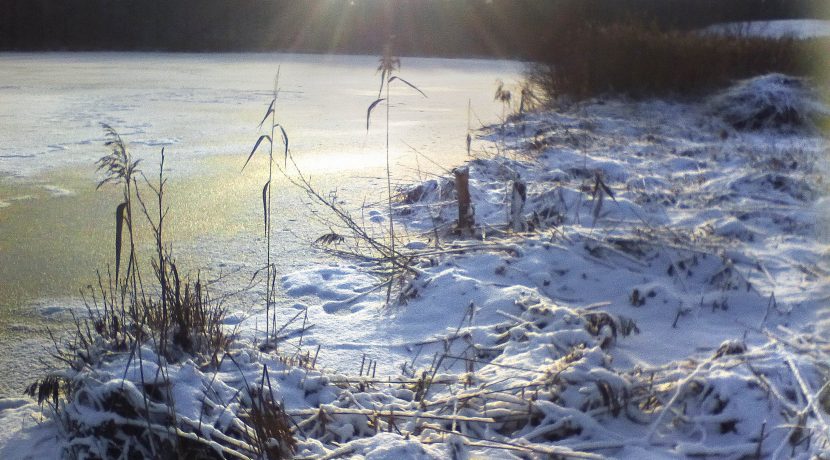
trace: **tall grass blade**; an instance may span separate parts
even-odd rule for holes
[[[382,62],[377,69],[381,72],[380,80],[380,84],[379,88],[378,99],[380,99],[383,91],[384,85],[386,81],[387,70],[384,67]]]
[[[122,243],[123,223],[125,219],[125,213],[127,202],[119,204],[116,210],[116,237],[115,246],[116,268],[115,279],[118,280],[120,267],[120,260]]]
[[[263,141],[263,140],[267,140],[270,143],[272,143],[272,138],[268,135],[261,135],[255,144],[246,161],[242,169],[244,172],[244,169],[247,165],[253,156],[257,149]]]
[[[284,146],[284,167],[288,168],[287,167],[287,160],[289,149],[289,140],[286,132],[282,126],[278,124],[274,126],[279,128],[281,133],[282,139]]]
[[[375,107],[385,100],[385,98],[380,98],[375,101],[368,107],[366,123],[367,131],[369,130],[369,126],[370,118],[372,112]]]
[[[418,92],[423,96],[428,99],[428,97],[426,94],[413,84],[404,79],[397,76],[392,76],[387,82],[391,84],[392,81],[397,80],[407,85]]]
[[[597,175],[597,180],[598,184],[603,191],[613,200],[616,201],[614,194],[610,188],[606,185],[599,175]]]
[[[595,203],[592,214],[593,218],[592,227],[596,225],[596,223],[600,216],[602,209],[604,201],[604,197],[605,195],[602,190],[599,190],[596,195]]]
[[[269,116],[270,115],[274,112],[274,105],[276,101],[275,97],[270,103],[269,107],[266,113],[261,121],[258,126],[258,129],[262,127],[262,126]]]
[[[272,180],[268,180],[262,190],[262,199],[264,214],[264,230],[267,237],[269,222],[269,215],[267,203],[267,194],[271,181]]]

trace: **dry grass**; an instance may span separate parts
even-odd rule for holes
[[[169,242],[165,241],[164,224],[167,211],[165,204],[164,152],[162,151],[157,184],[153,184],[144,176],[119,135],[112,127],[104,125],[110,152],[97,163],[104,176],[98,186],[113,185],[118,189],[122,202],[116,207],[115,264],[115,273],[98,274],[98,285],[83,292],[88,314],[74,319],[74,330],[60,337],[52,336],[54,347],[52,355],[67,368],[52,372],[27,387],[26,394],[51,406],[72,441],[66,451],[69,456],[83,457],[91,452],[106,452],[107,458],[179,458],[189,451],[199,458],[221,458],[229,452],[227,446],[212,445],[194,433],[182,431],[184,426],[176,413],[168,370],[169,364],[191,359],[207,365],[216,364],[231,342],[231,335],[226,334],[222,326],[226,311],[223,305],[210,297],[208,289],[199,276],[193,281],[179,272]],[[87,377],[86,372],[118,354],[128,355],[127,366],[137,363],[140,369],[140,382],[125,381],[119,388],[111,388]],[[135,235],[139,225],[149,227],[155,243],[146,255],[136,247]],[[97,425],[88,423],[79,406],[95,409],[105,421]],[[144,375],[144,363],[153,360],[160,370],[158,376]],[[141,190],[148,190],[155,199],[153,204],[144,201]],[[156,352],[149,356],[142,348],[149,345]],[[148,277],[145,259],[149,259],[152,273]],[[129,443],[127,439],[138,439],[140,443]]]
[[[264,367],[262,381],[258,387],[251,388],[248,395],[251,401],[250,408],[243,414],[243,418],[253,430],[254,436],[247,436],[257,448],[259,457],[274,460],[286,458],[292,458],[296,450],[297,443],[293,436],[291,423],[281,404],[276,401],[267,367]]]
[[[548,99],[555,100],[564,97],[579,99],[612,93],[638,97],[661,95],[693,95],[724,86],[735,80],[772,72],[801,76],[809,75],[827,60],[824,53],[827,43],[819,40],[772,39],[733,35],[729,36],[704,35],[693,31],[667,31],[645,23],[631,22],[606,25],[586,25],[557,31],[546,47],[537,52],[528,74],[529,81],[543,90]]]

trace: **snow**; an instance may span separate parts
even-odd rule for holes
[[[771,74],[765,76],[744,81],[737,84],[713,98],[710,105],[712,112],[737,129],[744,130],[770,129],[793,130],[814,126],[817,120],[830,116],[826,107],[819,102],[819,96],[811,91],[804,80],[779,74]]]
[[[55,185],[51,185],[47,184],[42,187],[52,196],[58,197],[74,195],[73,191]]]
[[[51,419],[47,411],[40,408],[29,399],[3,398],[0,402],[0,458],[13,459],[30,459],[59,458],[62,446],[59,431]]]
[[[179,425],[216,441],[248,403],[243,388],[268,374],[273,390],[297,425],[298,458],[544,458],[556,455],[585,458],[646,458],[720,457],[809,458],[829,455],[830,341],[827,176],[828,143],[808,124],[785,130],[775,122],[736,126],[721,110],[724,98],[768,87],[794,107],[803,107],[805,94],[801,85],[778,85],[782,76],[767,76],[743,82],[702,102],[593,100],[567,108],[516,116],[481,133],[482,153],[468,163],[477,230],[474,239],[451,236],[457,213],[451,177],[435,178],[405,190],[393,213],[399,228],[407,228],[414,273],[399,290],[406,294],[389,306],[369,263],[349,261],[315,265],[284,275],[280,283],[289,297],[280,314],[299,317],[287,330],[309,323],[301,338],[291,334],[279,351],[295,358],[320,351],[314,365],[293,365],[255,346],[265,312],[236,310],[226,324],[240,329],[240,337],[217,368],[190,361],[166,366]],[[124,422],[124,417],[102,403],[119,397],[140,407],[139,381],[163,384],[152,348],[144,347],[142,363],[116,352],[72,377],[82,385],[63,409],[60,424],[46,414],[45,423],[23,425],[38,409],[19,400],[0,400],[1,458],[52,455],[65,446],[60,427],[71,420],[82,439],[111,421]],[[520,232],[508,224],[514,180],[528,185]],[[385,208],[366,209],[367,225],[385,228]],[[770,99],[739,98],[744,111]],[[377,362],[376,375],[367,376],[364,363]]]

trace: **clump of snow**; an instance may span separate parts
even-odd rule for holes
[[[434,179],[428,180],[416,185],[408,190],[404,194],[403,201],[408,204],[412,204],[423,201],[441,201],[451,199],[454,188],[454,181],[450,178],[439,180]]]
[[[827,107],[818,102],[818,96],[809,89],[805,80],[780,74],[770,74],[742,81],[712,98],[709,102],[712,112],[738,130],[755,130],[770,129],[788,132],[812,126],[816,118],[830,115]]]
[[[50,195],[54,197],[58,197],[71,196],[75,194],[75,192],[55,185],[49,184],[45,184],[47,185],[43,185],[43,189],[47,191]]]

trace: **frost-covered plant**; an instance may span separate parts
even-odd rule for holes
[[[806,80],[779,74],[770,74],[759,77],[744,80],[721,92],[712,97],[709,102],[710,111],[736,129],[749,131],[767,129],[785,132],[790,132],[805,128],[813,128],[820,119],[830,117],[830,109],[821,103],[817,94],[809,88]]]
[[[121,185],[124,201],[116,210],[115,279],[107,279],[108,285],[99,277],[100,300],[93,291],[89,311],[95,333],[109,339],[121,339],[121,344],[134,348],[148,338],[158,341],[157,347],[167,360],[175,360],[183,353],[190,355],[198,354],[215,355],[227,344],[227,339],[220,327],[225,310],[210,299],[208,289],[199,278],[193,282],[180,274],[168,243],[165,239],[165,218],[168,211],[164,202],[166,180],[164,176],[165,152],[161,150],[157,185],[152,184],[137,167],[140,160],[133,160],[123,140],[111,126],[104,125],[111,153],[101,158],[97,164],[105,174],[98,187],[111,183]],[[142,276],[134,235],[136,224],[133,218],[134,201],[138,203],[154,238],[154,251],[150,259],[157,290],[148,292],[149,285]],[[126,227],[129,238],[129,255],[123,282],[120,276],[120,261],[122,241],[122,227]],[[139,174],[155,197],[156,216],[154,221],[151,206],[143,199],[138,179]],[[91,332],[87,329],[85,335],[88,343],[94,342]]]
[[[383,54],[379,59],[379,64],[377,70],[380,74],[380,82],[377,99],[371,103],[367,111],[367,120],[366,127],[368,132],[372,112],[378,105],[385,102],[385,112],[386,122],[385,131],[386,137],[385,142],[387,195],[389,226],[390,250],[391,254],[395,255],[395,234],[392,203],[392,193],[390,159],[390,131],[389,127],[391,98],[390,93],[390,85],[397,80],[416,91],[426,98],[426,94],[413,84],[394,74],[400,67],[400,59],[393,54],[391,39],[384,48]],[[390,291],[387,291],[387,303],[389,296]]]
[[[104,172],[104,177],[98,184],[96,188],[100,188],[106,184],[113,184],[122,186],[123,201],[116,209],[116,232],[115,247],[116,283],[120,282],[119,278],[122,243],[123,225],[126,224],[129,236],[130,249],[128,271],[124,278],[130,279],[135,287],[135,272],[134,268],[135,256],[135,247],[133,229],[132,209],[133,197],[132,187],[135,177],[141,171],[137,168],[141,160],[133,160],[119,134],[110,125],[102,124],[107,138],[105,145],[110,148],[110,153],[99,159],[97,163],[99,172]]]
[[[269,121],[268,134],[263,134],[258,138],[243,167],[243,171],[259,147],[265,142],[268,146],[268,179],[262,188],[262,203],[264,218],[264,232],[266,239],[266,263],[265,267],[266,277],[266,341],[270,340],[270,331],[276,331],[276,311],[271,315],[271,306],[274,300],[276,280],[276,272],[275,267],[271,260],[271,250],[272,184],[274,168],[274,152],[275,134],[279,131],[284,147],[284,166],[287,167],[289,152],[289,142],[287,134],[283,126],[277,123],[275,107],[279,93],[279,81],[280,71],[278,67],[271,100],[268,108],[258,127],[261,128],[265,122]]]
[[[263,458],[274,460],[293,457],[297,447],[297,443],[293,436],[291,423],[281,404],[276,401],[267,366],[264,366],[260,386],[248,389],[248,396],[250,400],[250,407],[242,414],[242,418],[252,427],[255,434],[252,438],[258,450],[258,454]]]
[[[499,101],[502,105],[502,120],[503,124],[506,121],[507,111],[511,104],[512,100],[512,92],[505,87],[505,83],[501,80],[499,78],[496,82],[496,89],[494,95],[494,101]]]
[[[121,187],[122,201],[116,208],[115,273],[99,274],[97,288],[88,287],[86,299],[87,317],[74,317],[74,331],[61,338],[52,336],[55,347],[53,357],[68,367],[64,370],[53,371],[27,388],[27,394],[49,404],[58,415],[68,439],[66,454],[75,457],[95,456],[102,458],[126,457],[161,458],[176,458],[193,447],[193,442],[204,447],[198,435],[182,435],[169,376],[170,364],[190,359],[205,364],[216,363],[219,355],[229,346],[230,338],[221,327],[226,313],[222,306],[210,298],[208,290],[199,277],[193,282],[180,274],[165,235],[165,204],[164,151],[162,150],[157,184],[153,185],[141,172],[123,140],[112,126],[104,125],[110,152],[98,161],[99,170],[105,174],[98,186],[113,184]],[[136,242],[134,212],[136,202],[154,237],[154,246],[150,260],[152,276],[143,276]],[[139,366],[138,375],[103,382],[90,370],[113,365],[119,356],[126,357],[125,377],[131,367]],[[155,220],[152,207],[142,198],[140,177],[153,194],[158,207]],[[122,248],[127,245],[126,266],[122,268]]]

